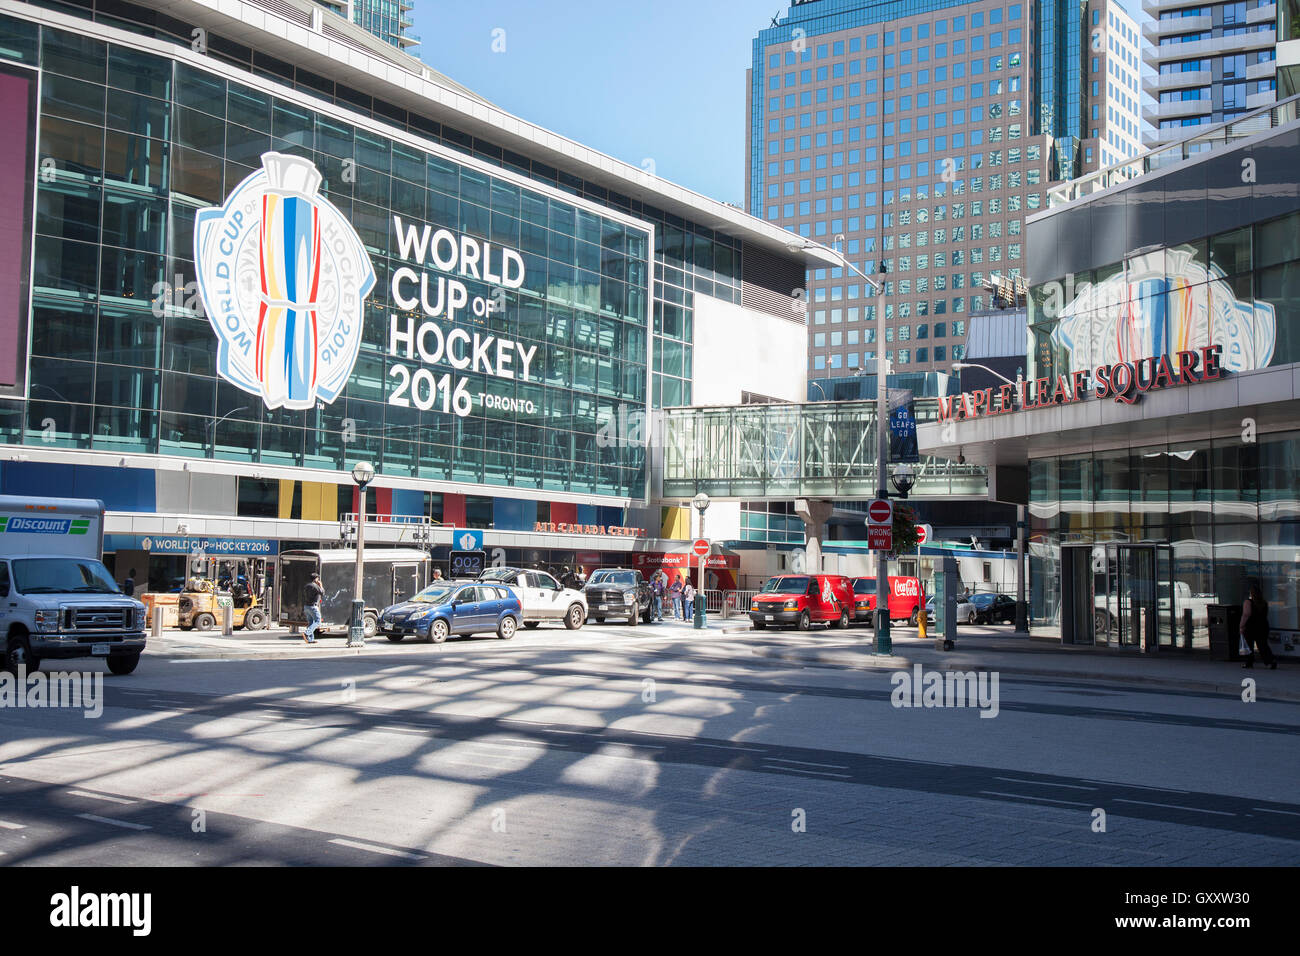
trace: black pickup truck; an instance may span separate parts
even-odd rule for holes
[[[604,568],[592,572],[583,590],[588,604],[588,620],[594,618],[597,623],[603,623],[606,618],[625,619],[630,626],[635,626],[639,620],[650,624],[652,617],[652,590],[638,570],[615,568]]]

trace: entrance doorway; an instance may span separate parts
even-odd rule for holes
[[[1133,544],[1112,543],[1062,545],[1062,643],[1091,644],[1153,651],[1174,647],[1174,624],[1178,613],[1172,581],[1172,546],[1167,543],[1147,543]]]

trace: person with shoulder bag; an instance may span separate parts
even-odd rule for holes
[[[1277,664],[1268,642],[1269,631],[1268,614],[1268,605],[1264,598],[1260,584],[1257,579],[1248,580],[1248,598],[1244,601],[1240,627],[1241,652],[1246,656],[1242,668],[1252,668],[1254,664],[1254,650],[1258,649],[1262,663],[1276,670]]]
[[[302,595],[303,606],[307,622],[307,627],[304,633],[304,642],[310,645],[316,643],[315,633],[322,623],[321,608],[324,593],[319,573],[313,572],[308,583],[304,587]]]

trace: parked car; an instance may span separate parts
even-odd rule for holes
[[[981,624],[1006,623],[1014,623],[1016,615],[1016,604],[1014,599],[1006,595],[990,593],[975,593],[966,598],[964,604],[969,606],[973,611],[963,616],[962,610],[963,604],[959,604],[957,622]]]
[[[587,601],[582,591],[564,586],[552,575],[544,571],[513,568],[489,568],[480,575],[479,580],[509,586],[521,601],[524,627],[531,629],[546,621],[562,622],[570,630],[580,628],[587,617]]]
[[[924,589],[918,577],[904,576],[890,576],[888,580],[889,586],[888,608],[891,622],[908,621],[913,627],[918,624],[917,610],[924,596]],[[874,613],[876,605],[876,577],[860,577],[852,580],[854,596],[854,621],[874,627]],[[931,610],[928,620],[933,621]]]
[[[753,628],[763,629],[769,626],[795,625],[799,630],[808,630],[813,622],[828,623],[839,628],[847,628],[855,612],[855,598],[849,579],[840,575],[815,574],[811,575],[778,575],[769,579],[752,600],[749,614]]]
[[[439,582],[422,589],[409,600],[385,608],[378,616],[378,628],[391,642],[399,642],[407,636],[417,636],[433,643],[443,643],[451,634],[469,636],[475,633],[494,630],[499,638],[508,640],[513,637],[522,619],[522,606],[519,598],[509,587],[476,581]]]
[[[640,571],[621,568],[603,568],[592,572],[583,590],[586,599],[588,617],[594,617],[597,623],[603,623],[607,617],[626,620],[630,626],[635,626],[640,621],[651,624],[652,610],[652,591]]]

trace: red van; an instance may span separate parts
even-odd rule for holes
[[[754,629],[762,629],[768,626],[796,625],[800,630],[808,630],[813,622],[824,622],[840,628],[846,628],[852,619],[854,608],[854,596],[849,579],[840,575],[818,574],[790,574],[771,577],[752,600],[749,614]]]
[[[889,586],[888,608],[891,621],[908,621],[913,627],[918,624],[918,608],[924,607],[926,597],[919,577],[890,576],[888,580]],[[852,587],[854,594],[854,611],[853,620],[857,623],[866,623],[874,627],[874,613],[876,605],[876,578],[872,577],[853,578]]]

